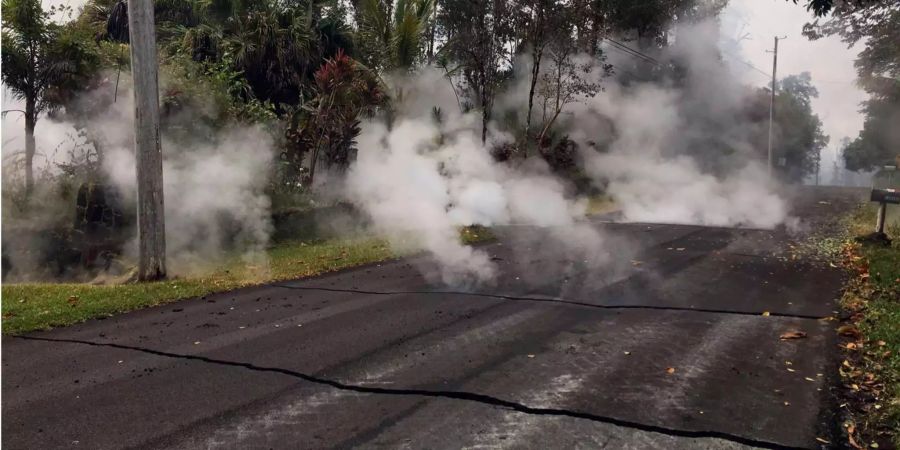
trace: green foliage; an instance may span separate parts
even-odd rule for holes
[[[170,53],[186,57],[198,62],[222,63],[227,60],[235,73],[240,73],[249,89],[239,94],[246,99],[254,98],[264,103],[270,102],[280,114],[285,107],[299,104],[307,93],[314,72],[325,59],[333,55],[340,49],[346,51],[352,49],[352,43],[341,15],[334,12],[339,9],[337,2],[323,3],[311,1],[286,2],[274,0],[254,2],[239,0],[226,0],[181,2],[173,1],[157,2],[157,18],[161,32],[160,42]],[[323,6],[329,6],[324,13]]]
[[[820,151],[827,146],[829,139],[823,132],[821,119],[812,111],[811,99],[818,96],[818,92],[812,84],[810,73],[805,72],[797,76],[790,76],[781,80],[776,102],[776,122],[779,130],[776,149],[776,157],[785,159],[785,166],[781,168],[783,177],[794,182],[802,182],[804,177],[815,172],[820,156]]]
[[[338,52],[336,56],[328,60],[315,74],[315,96],[300,108],[294,110],[290,118],[286,135],[288,143],[283,158],[292,168],[294,183],[308,185],[312,184],[316,167],[320,160],[330,169],[342,170],[348,166],[354,157],[355,140],[360,131],[359,118],[364,115],[371,115],[374,110],[385,103],[386,98],[379,79],[342,52]],[[308,152],[312,154],[308,175],[303,177],[300,168]]]
[[[424,37],[430,26],[435,12],[435,0],[363,0],[359,0],[357,8],[357,19],[359,23],[356,36],[360,52],[360,60],[373,70],[386,71],[395,69],[408,70],[423,59],[425,47]]]
[[[859,136],[843,149],[843,154],[846,167],[851,170],[872,170],[887,164],[895,164],[894,159],[900,152],[900,129],[897,125],[900,121],[900,90],[897,91],[897,98],[886,98],[872,99],[864,103],[863,112],[867,115],[864,124]]]
[[[893,0],[867,0],[860,2],[835,2],[831,17],[808,24],[804,27],[804,34],[813,39],[831,35],[840,35],[844,41],[851,45],[861,43],[864,48],[860,51],[855,64],[860,84],[871,97],[865,102],[863,111],[866,115],[864,127],[857,139],[844,149],[846,167],[852,170],[870,170],[892,160],[900,147],[900,131],[896,125],[900,119],[900,3]]]
[[[36,114],[60,106],[78,86],[95,73],[99,62],[98,54],[84,34],[77,29],[56,24],[51,18],[54,10],[43,10],[39,0],[3,0],[2,5],[2,80],[16,98],[34,101]]]

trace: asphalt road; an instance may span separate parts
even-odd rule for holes
[[[833,442],[837,359],[835,322],[819,319],[833,315],[843,276],[837,269],[791,255],[789,244],[804,238],[783,230],[744,230],[677,225],[597,223],[610,245],[609,270],[584,267],[548,252],[547,230],[512,228],[501,230],[501,242],[485,245],[502,271],[496,286],[458,293],[426,281],[419,269],[430,264],[423,258],[393,261],[305,280],[246,289],[139,311],[58,330],[2,339],[2,443],[4,449],[88,448],[502,448],[808,448],[820,446],[817,437]],[[860,191],[824,189],[797,193],[794,212],[814,231],[860,200]],[[795,329],[808,333],[805,339],[780,341],[782,332]]]

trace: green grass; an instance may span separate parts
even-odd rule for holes
[[[587,206],[585,211],[586,215],[597,215],[616,211],[618,207],[615,202],[610,196],[603,194],[589,197]]]
[[[201,274],[158,282],[105,285],[77,284],[4,284],[2,288],[2,333],[15,334],[67,325],[188,298],[281,280],[301,278],[388,259],[398,256],[384,240],[372,238],[330,240],[312,243],[300,242],[285,242],[266,250],[268,264],[249,263],[238,257],[232,258],[216,268]],[[471,244],[493,239],[490,230],[479,227],[468,227],[461,230],[460,235],[463,242]]]
[[[845,295],[845,305],[863,313],[858,325],[866,345],[859,360],[866,372],[874,373],[883,385],[880,395],[865,413],[867,423],[877,424],[876,428],[891,434],[894,445],[900,446],[900,221],[895,221],[885,229],[894,242],[890,247],[868,244],[856,244],[852,246],[854,256],[863,258],[856,262],[858,270],[867,267],[868,278],[858,278],[850,283],[848,291]],[[848,233],[852,236],[861,236],[872,232],[876,214],[876,206],[869,204],[853,212],[848,221]],[[853,301],[861,305],[853,305]]]

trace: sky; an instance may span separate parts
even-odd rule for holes
[[[802,35],[802,26],[814,18],[803,6],[784,0],[731,0],[722,17],[722,29],[723,39],[738,39],[742,59],[766,73],[771,74],[773,54],[766,52],[774,47],[774,36],[788,37],[779,43],[778,78],[807,71],[811,73],[813,85],[819,90],[819,98],[813,100],[813,109],[823,122],[825,133],[831,137],[829,148],[822,153],[822,168],[830,168],[833,163],[839,144],[843,137],[856,138],[863,124],[863,116],[859,113],[860,103],[866,99],[866,93],[855,85],[856,74],[853,64],[860,49],[859,45],[851,49],[836,36],[810,41]],[[761,86],[768,84],[772,75],[764,75],[740,62],[732,65],[745,82]],[[724,58],[735,57],[726,53]]]

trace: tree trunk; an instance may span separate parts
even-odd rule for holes
[[[540,64],[542,57],[542,51],[534,50],[533,55],[533,59],[532,76],[530,84],[525,132],[525,156],[528,157],[528,149],[530,141],[530,128],[533,109],[533,101],[537,82],[540,70]],[[537,47],[535,43],[535,49],[537,49]]]
[[[488,94],[487,92],[488,88],[487,84],[488,82],[485,76],[482,86],[481,93],[482,115],[482,144],[486,143],[487,130],[490,117],[490,105],[488,105]]]
[[[32,193],[34,186],[33,161],[36,152],[35,137],[34,135],[37,117],[35,101],[33,97],[26,98],[25,123],[25,191],[26,199]]]
[[[135,147],[137,179],[139,252],[138,279],[146,282],[166,277],[166,257],[163,185],[163,172],[159,128],[159,110],[158,67],[154,20],[154,8],[152,0],[130,0],[128,13],[135,105]]]

